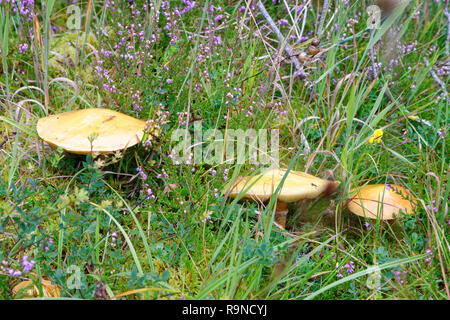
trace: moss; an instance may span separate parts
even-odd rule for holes
[[[75,67],[75,62],[77,58],[77,42],[79,52],[85,40],[85,32],[77,33],[73,32],[69,32],[60,37],[51,39],[51,50],[53,53],[49,58],[49,69],[58,76],[65,76],[68,69]],[[87,64],[80,70],[79,74],[83,82],[92,82],[93,78],[92,74],[93,68]],[[95,48],[98,46],[98,42],[94,34],[91,31],[86,38],[86,42]],[[85,47],[86,53],[93,50],[90,46],[86,45]]]
[[[186,292],[186,286],[191,291],[195,292],[199,288],[200,284],[199,280],[193,272],[184,268],[177,268],[171,267],[167,268],[167,267],[163,261],[159,259],[154,259],[153,262],[155,270],[159,275],[166,271],[170,272],[170,277],[168,283],[173,289],[182,293]],[[181,298],[181,294],[177,295],[176,294],[176,298]]]

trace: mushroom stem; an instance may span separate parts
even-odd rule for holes
[[[277,223],[283,227],[284,229],[286,225],[286,223],[288,210],[287,205],[286,203],[281,201],[277,200],[275,215],[274,219],[276,223]]]

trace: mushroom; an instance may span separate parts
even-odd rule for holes
[[[35,286],[31,280],[21,282],[12,289],[13,294],[16,295],[21,291],[24,291],[26,298],[39,297],[40,292],[37,286]],[[41,280],[43,297],[60,297],[61,292],[59,288],[56,284],[52,285],[50,280],[43,279]]]
[[[92,152],[105,153],[109,153],[121,150],[135,145],[140,142],[144,134],[144,130],[146,126],[146,122],[112,110],[101,108],[91,108],[71,111],[45,117],[38,120],[36,128],[38,134],[44,141],[53,146],[60,147],[68,152],[78,154],[88,154]]]
[[[367,185],[361,188],[352,196],[347,204],[348,209],[353,213],[360,216],[375,219],[379,217],[382,220],[390,220],[394,219],[403,213],[406,214],[413,214],[413,203],[407,199],[410,198],[410,192],[403,187],[397,185],[373,184],[371,185]]]
[[[330,194],[337,188],[340,183],[336,181],[330,181],[321,179],[307,173],[291,170],[287,175],[282,187],[278,194],[275,216],[275,221],[284,228],[286,224],[287,210],[287,203],[294,202],[305,199],[314,199],[324,195]],[[235,199],[239,194],[243,193],[242,198],[264,202],[270,199],[288,170],[282,169],[270,169],[262,174],[251,177],[241,177],[231,186],[230,196]]]

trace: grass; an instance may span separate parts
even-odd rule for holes
[[[29,12],[25,1],[0,4],[1,75],[0,81],[0,299],[22,298],[24,293],[14,295],[11,289],[21,281],[31,279],[39,288],[42,277],[57,284],[64,299],[449,299],[450,261],[448,199],[448,49],[446,5],[443,1],[407,1],[382,19],[380,29],[368,29],[366,9],[373,1],[328,1],[328,11],[323,8],[324,1],[265,1],[265,7],[287,41],[280,43],[253,1],[197,1],[192,8],[190,1],[85,1],[76,3],[82,15],[81,31],[67,28],[71,13],[63,1],[37,1]],[[328,198],[291,204],[286,229],[274,225],[276,195],[265,205],[229,199],[224,191],[239,175],[257,174],[266,166],[249,163],[194,164],[190,161],[174,164],[170,155],[175,145],[171,137],[177,128],[192,136],[195,124],[204,130],[256,129],[279,129],[279,166],[341,181],[339,189]],[[159,136],[146,135],[143,143],[119,154],[75,156],[47,146],[35,132],[36,121],[45,115],[90,107],[105,107],[145,120],[159,128]],[[397,184],[410,190],[416,205],[413,215],[404,216],[391,223],[368,220],[352,215],[345,206],[353,188],[370,183]],[[299,79],[283,48],[287,42],[296,53],[308,53],[302,64],[307,79]],[[320,34],[320,54],[311,56],[307,49]],[[384,132],[380,143],[368,142],[377,128]],[[23,258],[35,261],[30,272],[24,273]]]

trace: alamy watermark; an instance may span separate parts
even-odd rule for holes
[[[201,120],[194,122],[194,130],[193,135],[186,129],[178,129],[173,132],[171,138],[171,142],[177,142],[170,155],[174,164],[208,164],[212,165],[225,163],[228,164],[241,164],[248,163],[258,165],[278,165],[279,161],[279,129],[273,129],[269,130],[265,129],[231,129],[221,130],[213,129],[203,130]]]
[[[369,266],[367,270],[369,273],[366,283],[366,287],[370,289],[375,291],[379,291],[381,288],[381,279],[382,277],[381,270],[378,265]]]
[[[66,274],[72,274],[68,278],[66,282],[67,288],[70,289],[81,289],[81,270],[79,266],[75,265],[70,265],[67,269]]]
[[[370,29],[379,29],[380,27],[381,14],[381,10],[379,6],[375,5],[369,5],[371,6],[367,7],[367,12],[369,16],[367,20],[367,27]]]
[[[81,9],[78,5],[72,4],[67,7],[67,12],[66,10],[68,17],[66,23],[68,30],[80,30],[81,28],[81,17],[82,17],[81,13]]]

